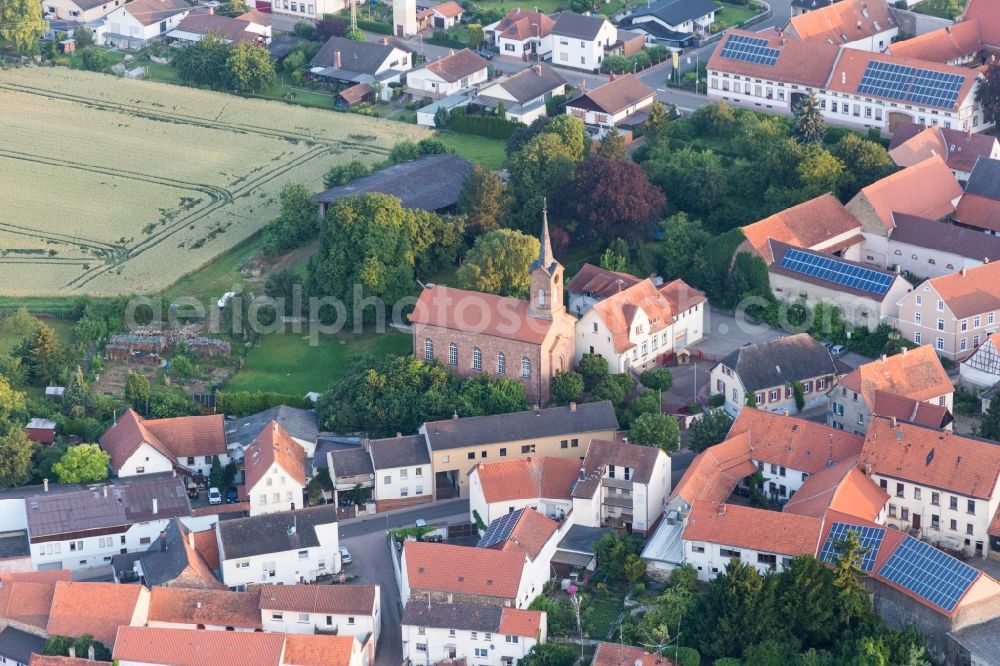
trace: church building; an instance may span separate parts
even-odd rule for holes
[[[574,355],[574,318],[565,309],[563,291],[563,267],[553,257],[546,217],[543,221],[539,258],[530,266],[530,301],[436,285],[428,285],[421,293],[412,315],[414,356],[430,362],[436,361],[446,368],[464,376],[474,376],[482,373],[517,380],[523,385],[529,401],[541,404],[549,402],[549,382],[557,372],[570,370]]]

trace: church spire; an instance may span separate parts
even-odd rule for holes
[[[548,269],[554,262],[554,257],[552,253],[549,229],[547,218],[547,199],[543,199],[543,224],[540,239],[540,243],[539,266]]]

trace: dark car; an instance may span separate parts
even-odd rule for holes
[[[226,503],[236,503],[238,500],[238,493],[236,487],[228,487],[226,490]]]
[[[484,49],[475,51],[478,55],[487,60],[491,60],[494,58],[494,54],[492,51]]]

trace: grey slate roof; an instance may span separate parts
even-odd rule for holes
[[[560,13],[550,34],[586,40],[592,40],[596,38],[603,25],[608,20],[597,16],[588,16],[565,11]]]
[[[375,470],[379,470],[430,464],[430,456],[426,441],[422,434],[409,436],[372,440],[368,443]]]
[[[524,70],[499,83],[503,88],[521,104],[534,100],[566,83],[565,79],[551,67],[545,64],[540,64]]]
[[[284,428],[289,435],[295,438],[310,442],[316,442],[318,434],[318,425],[315,410],[295,408],[282,405],[242,418],[227,421],[225,425],[227,446],[237,443],[245,446],[254,440],[272,419]]]
[[[974,166],[965,189],[966,192],[996,200],[1000,200],[1000,160],[991,159],[980,157]]]
[[[980,660],[973,663],[989,666],[1000,666],[1000,617],[990,621],[962,629],[956,632],[950,632],[949,635],[960,645],[970,651],[973,656]]]
[[[630,477],[634,483],[649,484],[660,449],[617,441],[593,440],[588,447],[583,466],[587,478],[576,482],[573,489],[573,497],[584,498],[592,497],[600,485],[604,470],[612,465],[618,468],[627,467],[633,470]]]
[[[572,525],[557,546],[558,550],[588,553],[592,553],[594,545],[607,533],[612,531],[610,528],[590,527],[579,525]]]
[[[426,600],[415,599],[407,602],[400,624],[410,626],[491,632],[498,632],[503,611],[502,606],[466,603],[434,603],[428,604]]]
[[[333,469],[330,474],[337,477],[344,477],[370,475],[374,473],[374,468],[368,452],[360,445],[352,448],[336,449],[330,452],[333,462]]]
[[[229,560],[320,546],[314,527],[337,522],[337,506],[332,504],[308,508],[231,520],[219,521],[218,527],[222,549],[219,560]]]
[[[355,41],[341,37],[330,37],[309,63],[311,67],[319,67],[334,68],[334,52],[341,52],[341,69],[356,73],[374,75],[387,61],[395,49],[408,50],[393,41],[388,44]]]
[[[947,223],[894,212],[893,219],[895,226],[890,233],[890,242],[895,241],[940,251],[954,253],[964,257],[980,260],[987,259],[992,262],[1000,258],[1000,238],[983,232]]]
[[[30,556],[30,544],[26,531],[20,531],[18,532],[12,532],[0,535],[0,560],[4,559]]]
[[[787,384],[793,381],[810,379],[814,377],[837,374],[837,370],[829,351],[806,332],[777,339],[746,345],[727,355],[720,363],[734,370],[747,391],[754,391]]]
[[[468,174],[472,169],[472,164],[460,156],[451,154],[426,155],[418,159],[389,167],[347,184],[330,189],[313,197],[318,202],[329,203],[343,197],[372,193],[382,193],[399,198],[404,208],[413,208],[428,211],[436,211],[455,205]]]
[[[29,663],[32,653],[42,654],[46,640],[10,626],[6,626],[0,633],[0,656],[6,658],[6,662],[20,663],[25,664]]]
[[[159,539],[156,539],[146,551],[113,555],[112,566],[116,572],[132,571],[135,561],[141,561],[146,585],[150,586],[167,584],[179,577],[189,564],[187,553],[182,540],[187,537],[182,533],[178,520],[172,520],[165,531],[165,550]]]
[[[478,445],[578,433],[584,433],[618,429],[618,423],[613,407],[609,401],[576,405],[575,410],[569,406],[557,407],[506,414],[460,418],[426,423],[424,427],[432,452]]]
[[[647,7],[643,5],[629,16],[636,17],[651,15],[670,26],[676,26],[688,21],[700,18],[718,9],[719,5],[711,0],[663,0]]]

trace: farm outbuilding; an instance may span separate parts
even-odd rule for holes
[[[349,109],[363,102],[370,102],[372,98],[373,89],[368,83],[361,83],[345,89],[337,95],[335,105],[339,108],[345,108]]]
[[[30,441],[45,444],[50,444],[54,443],[57,424],[52,420],[41,418],[32,418],[26,426],[27,437]]]

